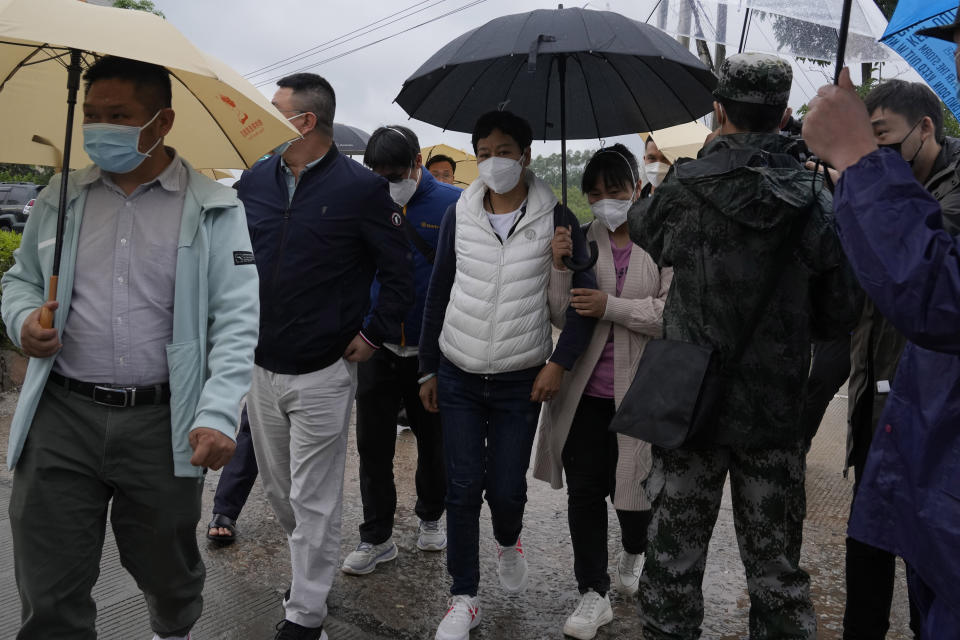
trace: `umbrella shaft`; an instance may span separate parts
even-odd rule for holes
[[[558,68],[560,95],[560,113],[561,145],[561,198],[563,209],[567,208],[567,179],[566,163],[567,159],[566,146],[566,106],[565,83],[566,61],[565,55],[561,54],[558,61]]]
[[[70,63],[68,67],[67,96],[67,112],[63,159],[61,174],[56,240],[52,273],[53,277],[59,275],[66,210],[68,179],[70,168],[70,161],[72,150],[72,137],[77,97],[80,83],[81,67],[81,51],[71,48],[70,55]]]
[[[834,84],[838,84],[840,74],[844,65],[845,51],[847,43],[852,4],[852,0],[844,0],[841,18],[840,29],[838,39],[837,59],[834,80]]]

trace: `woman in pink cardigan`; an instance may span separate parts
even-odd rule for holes
[[[565,473],[568,487],[568,518],[574,552],[574,571],[582,598],[562,628],[566,635],[583,639],[593,638],[598,628],[614,618],[607,593],[610,587],[607,550],[607,495],[611,497],[620,523],[623,548],[618,557],[614,583],[618,590],[630,596],[637,592],[651,510],[641,487],[651,465],[649,443],[607,431],[608,426],[631,381],[646,342],[662,335],[662,313],[673,270],[660,270],[648,254],[629,240],[626,212],[639,195],[640,185],[637,160],[625,146],[619,144],[596,152],[584,170],[582,187],[596,219],[590,224],[586,239],[596,241],[601,251],[595,267],[598,289],[571,289],[571,272],[563,271],[550,280],[558,304],[550,310],[555,324],[561,327],[568,302],[580,315],[598,318],[590,345],[564,379],[559,393],[543,407],[534,476],[561,489]],[[555,266],[570,249],[569,231],[559,228],[554,239]]]

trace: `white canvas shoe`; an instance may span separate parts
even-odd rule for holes
[[[644,564],[645,554],[630,554],[621,550],[617,560],[617,569],[614,575],[614,585],[620,593],[632,596],[637,594],[639,587],[639,582]]]
[[[613,614],[608,595],[601,596],[593,590],[588,590],[581,598],[575,610],[567,619],[563,628],[563,633],[579,640],[590,640],[594,638],[599,628],[613,620]]]

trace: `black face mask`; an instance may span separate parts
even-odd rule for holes
[[[912,134],[917,127],[922,121],[922,119],[914,124],[910,130],[901,141],[895,143],[885,144],[878,144],[878,147],[883,148],[887,148],[892,150],[902,157],[902,145]],[[912,168],[919,154],[923,147],[925,140],[921,139],[921,143],[916,152],[911,159],[908,160],[904,158]]]

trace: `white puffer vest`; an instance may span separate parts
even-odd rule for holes
[[[497,374],[544,365],[552,351],[552,337],[547,293],[552,261],[551,242],[554,232],[554,209],[558,201],[547,184],[526,170],[523,175],[528,187],[526,211],[509,237],[501,243],[484,212],[483,203],[486,187],[480,179],[475,180],[461,196],[457,204],[455,237],[456,273],[439,342],[441,352],[452,363],[466,372],[478,374]]]

